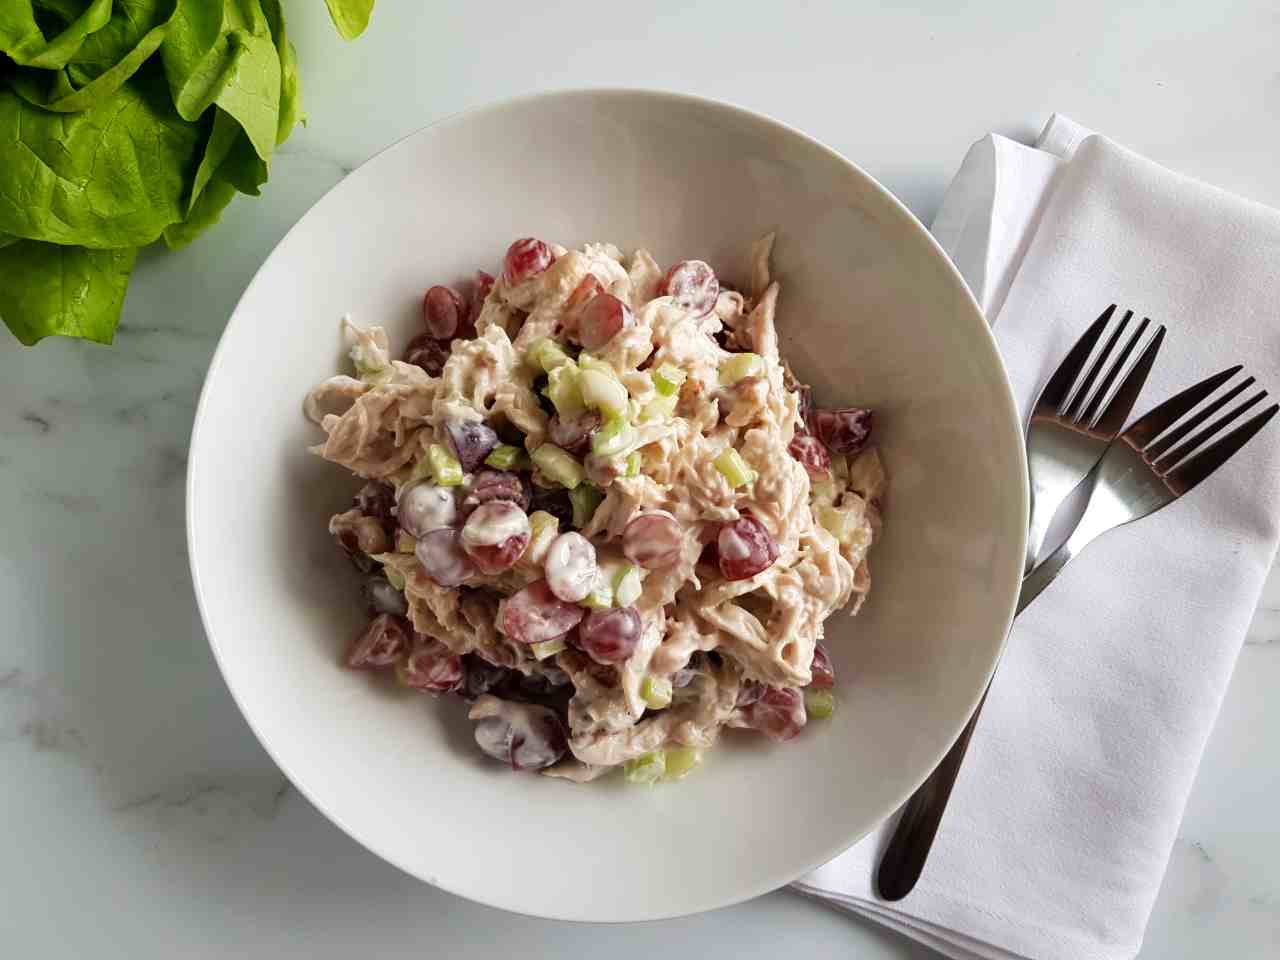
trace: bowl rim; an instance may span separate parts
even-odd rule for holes
[[[800,139],[846,168],[892,209],[906,228],[923,237],[967,302],[974,334],[986,340],[1002,376],[1001,418],[1017,431],[1016,449],[1021,479],[1015,490],[1023,523],[1018,526],[1018,557],[1025,552],[1026,519],[1029,514],[1029,481],[1022,422],[1006,367],[992,332],[968,284],[936,238],[899,198],[859,165],[825,143],[772,116],[717,98],[658,88],[620,86],[556,87],[485,102],[459,110],[412,130],[369,155],[327,190],[292,224],[260,264],[230,314],[205,373],[192,424],[185,489],[185,521],[189,567],[200,620],[216,664],[234,704],[262,748],[299,793],[337,827],[370,852],[410,876],[455,896],[518,915],[563,922],[624,924],[675,919],[741,903],[786,886],[854,846],[876,828],[854,835],[844,834],[815,861],[786,871],[784,876],[764,875],[722,896],[706,898],[681,909],[626,919],[528,913],[473,890],[462,890],[405,864],[396,852],[369,840],[303,785],[265,737],[229,677],[222,651],[210,625],[198,559],[195,508],[203,445],[199,441],[209,405],[210,386],[226,352],[230,332],[243,318],[243,308],[276,253],[319,205],[362,168],[427,131],[467,121],[476,116],[556,100],[614,95],[677,103],[730,113],[775,129],[780,134]],[[983,695],[1005,651],[1016,608],[1020,577],[1010,582],[1000,642],[982,686],[974,692],[968,710],[928,769],[884,811],[875,824],[884,823],[916,790],[948,752]]]

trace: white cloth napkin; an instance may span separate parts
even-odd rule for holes
[[[873,872],[893,822],[797,883],[798,888],[883,923],[956,958],[1129,959],[1138,952],[1203,749],[1276,549],[1280,493],[1280,426],[1271,425],[1190,496],[1091,545],[1018,620],[924,873],[910,896],[891,905],[874,896]],[[1024,415],[1035,394],[1084,327],[1112,301],[1169,326],[1169,333],[1134,415],[1212,373],[1239,362],[1264,386],[1280,392],[1280,213],[1174,173],[1060,117],[1052,118],[1033,149],[995,135],[975,143],[949,190],[932,229],[959,266],[991,321]]]

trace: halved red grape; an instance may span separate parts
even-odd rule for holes
[[[441,586],[455,587],[464,583],[477,572],[476,565],[463,549],[458,531],[451,528],[442,528],[428,532],[418,540],[414,553],[428,577]]]
[[[598,295],[604,292],[604,287],[593,274],[586,274],[567,299],[562,315],[562,326],[565,331],[576,334],[580,317],[584,307]]]
[[[569,632],[583,619],[585,612],[583,608],[575,604],[563,601],[556,597],[545,580],[534,581],[506,601],[502,618],[502,630],[507,637],[520,643],[531,644],[557,638]]]
[[[787,448],[790,455],[802,465],[812,480],[818,481],[829,479],[831,460],[827,449],[818,438],[807,434],[796,434]]]
[[[642,623],[640,615],[634,607],[617,607],[601,610],[592,610],[580,624],[576,644],[595,661],[602,664],[612,664],[624,661],[633,653],[641,635]]]
[[[526,480],[514,472],[494,470],[484,470],[475,475],[462,502],[463,515],[467,515],[480,505],[491,502],[502,501],[510,502],[525,510],[529,508],[531,496],[530,488]]]
[[[580,415],[566,420],[557,415],[552,416],[548,429],[551,442],[562,449],[576,456],[582,457],[590,452],[592,435],[599,429],[602,422],[600,414],[594,411],[588,411]]]
[[[719,282],[709,265],[699,260],[678,262],[670,268],[664,278],[660,289],[662,293],[671,296],[677,305],[692,312],[697,317],[705,316],[714,309],[719,293]]]
[[[514,703],[494,698],[480,702],[473,710],[473,717],[484,707],[485,714],[478,717],[474,733],[477,744],[485,754],[510,766],[514,770],[538,770],[550,766],[563,757],[567,750],[567,736],[559,717],[549,708],[534,704]]]
[[[428,289],[423,300],[423,318],[426,331],[433,337],[440,340],[449,340],[457,334],[460,326],[465,321],[467,314],[466,306],[461,296],[449,287],[437,285]]]
[[[448,488],[423,481],[403,488],[398,501],[397,514],[401,527],[412,536],[421,537],[433,530],[453,526],[457,520],[458,510],[453,492]]]
[[[815,431],[824,444],[833,452],[846,455],[858,453],[866,446],[871,436],[874,416],[871,409],[850,407],[837,409],[817,410],[813,412],[812,417]]]
[[[412,635],[412,628],[405,618],[388,613],[384,613],[372,619],[366,628],[347,650],[346,662],[349,667],[356,668],[388,666],[395,663],[408,649]]]
[[[826,689],[834,686],[834,668],[826,651],[822,644],[818,643],[815,648],[811,664],[811,673],[812,677],[810,685],[815,688]]]
[[[462,659],[441,642],[432,638],[418,644],[401,663],[397,664],[397,676],[401,683],[411,688],[435,694],[452,692],[463,684],[464,670]]]
[[[498,434],[490,426],[478,421],[455,418],[447,421],[445,427],[450,444],[465,473],[470,473],[476,470],[499,442]]]
[[[417,365],[434,377],[440,376],[450,356],[450,349],[447,344],[433,337],[427,332],[414,337],[406,347],[403,357],[404,362]]]
[[[736,520],[722,524],[717,539],[718,558],[721,574],[729,581],[748,579],[771,566],[779,556],[779,546],[762,523],[750,515],[743,515]]]
[[[624,528],[622,540],[623,552],[631,562],[646,569],[660,569],[671,566],[679,559],[683,541],[679,524],[671,514],[665,511],[652,511],[637,515]]]
[[[597,349],[606,345],[619,332],[633,323],[633,318],[630,310],[624,302],[611,294],[599,293],[582,307],[577,319],[577,335],[579,341],[585,349]]]
[[[764,693],[765,685],[751,680],[744,680],[739,690],[736,700],[736,706],[743,707],[750,706],[758,701]]]
[[[548,246],[540,240],[533,238],[523,238],[512,243],[505,255],[503,269],[503,278],[508,285],[513,286],[521,283],[543,272],[550,266],[554,259]]]
[[[497,574],[512,567],[527,547],[531,537],[531,528],[527,515],[518,505],[505,500],[495,500],[480,505],[471,513],[461,531],[461,542],[464,549],[479,569],[486,574]]]
[[[780,742],[791,739],[799,733],[807,721],[804,699],[802,693],[797,688],[769,686],[763,690],[759,699],[744,710],[748,724],[771,739]]]
[[[591,592],[598,569],[595,547],[579,533],[570,531],[561,534],[553,541],[547,551],[544,563],[546,582],[553,593],[561,600],[575,603],[581,601]]]

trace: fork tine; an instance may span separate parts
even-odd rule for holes
[[[1267,396],[1267,391],[1262,390],[1236,407],[1182,444],[1162,457],[1152,465],[1158,473],[1163,474],[1181,462],[1197,448],[1242,414],[1257,404]],[[1194,419],[1201,422],[1208,413],[1200,413]]]
[[[1066,419],[1078,421],[1077,413],[1090,394],[1092,386],[1097,377],[1133,315],[1133,310],[1128,310],[1125,314],[1099,354],[1074,394],[1066,409],[1061,413]]]
[[[1087,420],[1094,431],[1100,435],[1111,437],[1118,433],[1125,423],[1154,363],[1157,354],[1162,344],[1166,330],[1165,326],[1161,325],[1123,379],[1108,403],[1094,419],[1092,409]],[[1110,382],[1120,371],[1124,358],[1112,369],[1107,383],[1100,389],[1094,401],[1100,401],[1110,386]],[[1143,324],[1125,351],[1126,356],[1149,322],[1144,318]]]
[[[1210,377],[1175,395],[1154,408],[1124,431],[1122,437],[1137,449],[1142,450],[1164,431],[1242,369],[1242,365],[1237,365]]]
[[[1104,400],[1108,395],[1112,385],[1125,366],[1126,362],[1149,325],[1150,319],[1144,317],[1136,330],[1125,345],[1120,354],[1110,366],[1079,419],[1083,424],[1092,424],[1096,418]]]
[[[1043,389],[1036,403],[1036,407],[1049,407],[1055,411],[1062,406],[1072,385],[1078,377],[1096,343],[1116,309],[1116,305],[1112,304],[1093,322],[1068,353]]]
[[[1233,455],[1280,411],[1280,404],[1274,404],[1244,423],[1203,451],[1165,475],[1166,483],[1170,484],[1178,495],[1186,493],[1210,475]]]
[[[1207,405],[1200,413],[1170,430],[1145,449],[1144,453],[1150,462],[1160,458],[1171,448],[1201,423],[1232,400],[1255,382],[1255,378],[1250,376]]]

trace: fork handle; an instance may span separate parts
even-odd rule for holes
[[[888,901],[900,900],[912,890],[923,869],[990,688],[989,682],[973,713],[958,737],[939,764],[908,800],[880,863],[877,875],[879,897]],[[1024,578],[1015,613],[1015,618],[1053,581],[1062,569],[1091,538],[1088,531],[1078,531]]]

